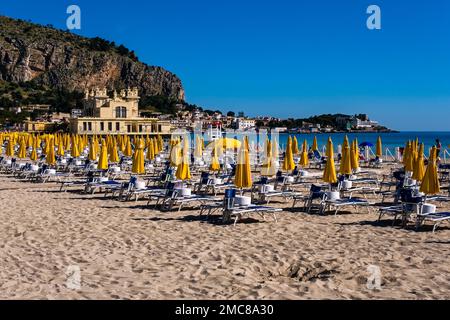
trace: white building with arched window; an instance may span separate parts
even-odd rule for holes
[[[170,134],[171,130],[171,125],[169,121],[162,121],[155,118],[145,118],[139,117],[139,112],[138,107],[139,99],[137,87],[132,89],[121,90],[119,94],[114,90],[111,97],[109,96],[106,89],[86,90],[83,102],[83,116],[71,119],[71,131],[77,134],[100,135],[133,134],[131,135],[140,134]]]

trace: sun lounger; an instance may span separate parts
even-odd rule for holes
[[[209,172],[201,172],[200,178],[198,182],[194,183],[193,190],[195,193],[199,193],[206,192],[206,189],[210,180],[210,176]]]
[[[123,200],[125,201],[130,200],[134,195],[136,201],[143,195],[147,195],[153,193],[159,193],[164,191],[164,189],[157,186],[152,186],[138,187],[138,183],[137,177],[132,176],[128,182],[122,183],[120,189],[114,189],[112,192],[112,198],[117,194],[118,196],[118,200]]]
[[[313,156],[310,162],[310,168],[314,167],[318,169],[322,169],[323,165],[324,167],[326,163],[326,158],[321,155],[319,151],[316,150],[313,152]]]
[[[432,232],[434,233],[438,226],[443,222],[450,222],[450,212],[436,212],[434,213],[418,214],[416,218],[416,229],[417,229],[427,221],[429,221],[433,223],[433,227]]]
[[[296,206],[297,202],[302,201],[304,202],[303,208],[306,209],[306,212],[310,212],[314,205],[314,201],[319,200],[318,207],[320,210],[320,204],[322,200],[324,195],[324,191],[322,190],[322,186],[320,186],[312,184],[310,188],[310,190],[309,195],[305,196],[299,195],[294,195],[293,198],[293,208]]]
[[[382,168],[383,166],[383,162],[381,158],[377,157],[374,159],[369,160],[368,166],[374,168]]]
[[[112,192],[120,189],[122,185],[122,183],[118,181],[112,180],[107,180],[105,181],[99,180],[99,176],[92,181],[85,184],[85,193],[89,193],[93,194],[98,190],[101,192],[105,191],[105,197],[107,192]]]
[[[400,188],[398,194],[399,192],[399,199],[401,202],[401,204],[387,207],[380,208],[379,211],[380,212],[378,220],[379,222],[384,215],[389,215],[394,217],[393,225],[399,216],[403,217],[402,218],[402,227],[406,226],[408,221],[411,217],[416,216],[416,224],[419,223],[420,225],[420,218],[422,209],[424,202],[424,197],[417,194],[417,190],[410,188]]]
[[[152,200],[156,200],[155,205],[164,211],[170,211],[174,206],[178,206],[178,211],[180,211],[185,204],[192,203],[199,203],[200,207],[208,202],[214,202],[218,200],[217,198],[211,196],[199,195],[194,194],[190,195],[182,196],[179,190],[174,188],[174,184],[170,182],[167,189],[152,193],[149,194],[148,206]]]
[[[327,208],[330,212],[333,207],[335,210],[334,214],[337,215],[337,214],[341,208],[351,206],[355,208],[361,206],[367,207],[370,213],[370,208],[369,206],[375,204],[370,202],[365,199],[355,198],[343,198],[330,200],[325,198],[322,204],[321,213],[323,213]]]
[[[390,206],[379,208],[379,213],[378,222],[380,222],[383,216],[388,215],[394,217],[392,225],[394,225],[397,219],[397,217],[402,216],[403,212],[403,206],[401,205],[396,205],[394,206]]]
[[[14,158],[10,158],[12,159],[3,159],[0,166],[0,173],[5,173],[7,174],[13,172],[14,168],[15,170],[16,163],[16,159]]]
[[[95,177],[95,172],[88,172],[86,176],[70,176],[60,182],[60,189],[61,193],[62,191],[66,192],[67,191],[69,187],[79,186],[83,186],[85,188],[86,185],[94,181]]]
[[[217,200],[207,204],[203,204],[201,207],[200,214],[201,216],[206,210],[208,218],[212,213],[220,210],[222,213],[222,221],[227,222],[231,220],[234,216],[234,226],[245,215],[249,216],[256,213],[260,216],[265,220],[265,215],[268,214],[272,216],[275,222],[277,221],[276,212],[282,211],[282,209],[261,205],[250,204],[248,205],[238,205],[235,203],[236,193],[236,189],[226,189],[223,201],[217,201]]]
[[[59,182],[71,175],[68,173],[58,172],[54,170],[48,168],[48,166],[44,165],[37,171],[37,172],[29,176],[29,180],[36,182],[40,182],[44,183],[53,181],[55,182]]]
[[[259,184],[254,184],[252,191],[252,199],[257,199],[257,201],[269,203],[272,198],[282,198],[285,200],[292,199],[296,196],[300,196],[300,193],[289,189],[286,187],[276,191],[275,186],[268,188],[272,185],[268,185],[268,179],[264,177]]]

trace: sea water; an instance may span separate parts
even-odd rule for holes
[[[340,144],[342,144],[345,136],[347,135],[350,142],[355,138],[357,138],[359,144],[366,142],[373,144],[373,149],[375,149],[378,136],[382,138],[383,149],[389,148],[393,153],[396,147],[404,147],[406,142],[409,140],[414,140],[418,138],[420,143],[424,143],[426,151],[427,150],[437,143],[434,140],[439,139],[442,145],[442,149],[450,149],[450,132],[430,132],[409,131],[393,133],[331,133],[309,134],[294,134],[296,135],[300,147],[305,138],[309,146],[311,146],[315,135],[320,149],[327,144],[328,137],[331,137],[335,147]],[[285,146],[289,135],[283,133],[279,135],[279,141],[281,146]]]

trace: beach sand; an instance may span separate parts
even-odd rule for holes
[[[99,195],[86,195],[72,192],[60,193],[55,183],[41,184],[22,182],[3,175],[0,180],[0,298],[5,299],[386,299],[450,299],[450,226],[445,223],[434,235],[428,227],[419,232],[392,227],[390,222],[377,224],[377,210],[367,213],[366,209],[333,215],[321,216],[297,212],[282,211],[278,215],[278,222],[258,220],[239,222],[236,227],[208,222],[198,216],[198,211],[162,212],[146,208],[146,201],[117,202]],[[368,281],[378,269],[380,273],[380,288]],[[76,284],[77,273],[71,275],[70,270],[79,270],[79,288]],[[288,206],[280,201],[277,205]]]

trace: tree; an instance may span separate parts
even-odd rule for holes
[[[235,117],[235,112],[231,111],[228,111],[227,114],[228,117]]]
[[[153,96],[147,96],[142,98],[139,103],[140,108],[149,110],[150,109],[154,109],[159,112],[169,114],[176,114],[177,110],[177,101],[161,95],[157,95]]]
[[[134,51],[130,51],[129,55],[128,55],[131,60],[135,62],[139,61],[138,60],[138,57],[136,55]]]
[[[130,53],[128,48],[127,48],[123,45],[122,44],[117,47],[117,51],[120,55],[125,56],[126,56]]]
[[[89,39],[89,43],[88,45],[91,50],[100,51],[107,51],[111,49],[112,47],[111,43],[107,40],[98,37],[94,37],[96,38]]]

